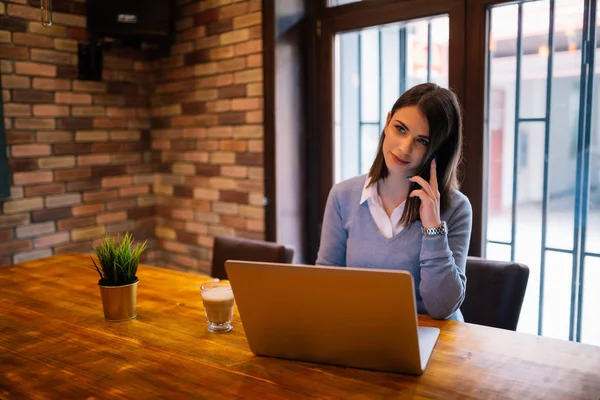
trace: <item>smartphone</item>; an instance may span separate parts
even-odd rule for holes
[[[435,158],[435,154],[432,154],[428,159],[427,161],[422,167],[417,175],[421,177],[426,181],[429,182],[430,178],[431,163],[434,158]],[[416,190],[421,189],[421,185],[415,182],[412,182],[410,187],[409,194],[414,190]]]

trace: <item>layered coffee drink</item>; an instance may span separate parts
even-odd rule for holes
[[[208,330],[211,332],[219,332],[221,333],[230,331],[232,327],[230,323],[233,317],[234,303],[234,296],[230,285],[228,281],[220,281],[218,282],[212,282],[202,285],[201,289],[203,302],[204,307],[208,324]]]

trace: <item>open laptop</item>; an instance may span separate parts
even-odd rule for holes
[[[416,375],[423,374],[439,335],[439,329],[418,326],[413,280],[411,274],[405,271],[329,267],[229,260],[225,265],[251,351],[257,355],[301,361]]]

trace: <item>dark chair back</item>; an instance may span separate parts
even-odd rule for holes
[[[529,276],[529,268],[525,265],[519,263],[488,260],[475,257],[467,257],[466,272],[467,282],[465,300],[460,308],[466,322],[493,327],[511,330],[516,330]]]
[[[292,263],[294,254],[294,249],[276,243],[258,240],[234,237],[229,237],[217,236],[214,240],[211,276],[221,279],[227,279],[227,274],[225,268],[225,261],[230,260],[253,261],[287,263]]]

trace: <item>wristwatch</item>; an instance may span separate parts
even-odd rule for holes
[[[447,225],[445,221],[442,221],[441,225],[437,227],[433,228],[427,228],[423,227],[422,230],[424,235],[444,235],[448,233]]]

